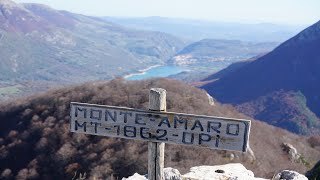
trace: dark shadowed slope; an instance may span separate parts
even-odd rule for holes
[[[90,179],[110,179],[111,176],[120,177],[131,175],[136,171],[143,175],[147,170],[147,143],[144,142],[71,133],[69,127],[69,105],[71,101],[119,106],[126,106],[135,108],[146,109],[148,105],[148,95],[150,87],[159,87],[167,89],[167,107],[168,111],[242,118],[247,118],[229,106],[218,104],[210,105],[206,92],[177,81],[162,79],[157,79],[145,81],[126,81],[118,79],[107,82],[94,82],[53,91],[40,95],[0,105],[0,179],[26,178],[33,179],[71,179],[77,171],[78,175],[85,172]],[[177,168],[183,173],[193,166],[200,165],[214,165],[235,162],[241,162],[258,176],[271,178],[273,174],[282,169],[291,169],[304,173],[314,165],[320,156],[319,146],[315,140],[308,142],[307,138],[296,135],[258,121],[253,121],[250,138],[250,145],[254,152],[255,158],[248,154],[213,150],[202,148],[197,148],[175,145],[166,145],[165,156],[165,166]],[[296,162],[290,160],[288,155],[280,148],[283,142],[292,144],[302,155]]]
[[[251,103],[250,108],[255,109],[254,117],[291,130],[292,128],[277,124],[281,120],[286,120],[294,123],[300,130],[294,132],[307,134],[309,130],[320,134],[320,123],[318,118],[315,118],[315,115],[320,116],[320,70],[320,53],[319,49],[320,45],[320,23],[319,21],[294,37],[283,43],[273,51],[262,57],[246,65],[214,82],[203,86],[210,94],[214,96],[220,101],[224,103],[230,103],[238,105],[242,109],[241,105],[245,103]],[[290,101],[285,102],[286,106],[279,106],[276,110],[286,115],[279,117],[272,108],[277,108],[269,105],[275,103],[275,100],[285,96],[289,91],[293,97]],[[265,96],[266,100],[267,99],[259,109],[255,106],[253,101],[260,99]],[[300,104],[298,103],[307,104],[300,106],[303,108],[292,108],[294,104]],[[270,94],[279,94],[275,96],[270,96]]]

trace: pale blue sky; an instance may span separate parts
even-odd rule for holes
[[[311,24],[320,20],[320,0],[14,0],[17,2],[34,2],[48,5],[54,8],[62,10],[66,10],[87,15],[102,16],[111,16],[140,17],[153,16],[172,17],[211,20],[256,23],[263,22],[267,22],[291,24]]]

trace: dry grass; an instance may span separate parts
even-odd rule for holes
[[[125,81],[121,78],[106,82],[95,82],[48,92],[44,94],[0,105],[0,175],[7,175],[0,178],[8,178],[63,179],[80,178],[73,175],[86,173],[89,178],[103,179],[111,177],[121,177],[131,175],[135,172],[146,173],[147,169],[147,146],[145,142],[69,133],[69,105],[71,101],[131,107],[145,109],[148,105],[148,95],[150,87],[160,87],[167,90],[167,107],[168,111],[232,117],[247,118],[232,107],[216,103],[214,107],[209,105],[207,96],[204,91],[174,80],[159,79],[140,81]],[[166,145],[165,156],[165,166],[177,168],[182,172],[186,172],[190,167],[198,165],[215,165],[233,162],[240,162],[260,177],[270,177],[279,170],[290,169],[303,173],[312,166],[320,159],[320,151],[316,147],[312,147],[305,137],[298,136],[255,120],[252,123],[250,139],[250,145],[255,154],[256,160],[246,153],[230,152],[175,145]],[[307,164],[291,162],[286,154],[282,151],[281,146],[282,142],[292,143],[303,156]]]

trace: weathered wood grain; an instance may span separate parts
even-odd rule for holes
[[[149,98],[149,110],[158,111],[166,111],[166,90],[161,88],[152,88],[150,89]]]
[[[114,137],[148,141],[206,147],[214,149],[219,149],[239,151],[246,151],[250,128],[250,121],[242,119],[235,119],[219,117],[194,115],[169,112],[160,112],[140,110],[128,108],[109,106],[78,103],[73,102],[71,105],[71,118],[70,127],[72,132]]]
[[[148,179],[151,180],[164,180],[164,174],[163,170],[164,166],[164,155],[165,143],[149,142],[148,145]]]
[[[148,179],[151,180],[164,180],[164,170],[163,172],[164,166],[164,155],[165,143],[161,142],[149,142],[148,145]],[[166,90],[159,88],[152,88],[151,90],[150,88],[149,99],[149,110],[158,111],[166,111]]]

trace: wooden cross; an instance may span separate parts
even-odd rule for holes
[[[71,115],[70,128],[71,132],[81,133],[94,135],[125,138],[130,139],[148,141],[148,180],[164,180],[163,176],[164,158],[164,151],[165,143],[178,144],[193,146],[199,146],[214,149],[221,149],[226,150],[241,151],[245,152],[248,146],[251,121],[249,120],[228,118],[211,116],[195,115],[170,112],[166,112],[166,90],[159,88],[151,88],[149,96],[149,111],[130,108],[72,102],[71,105],[70,117]]]

